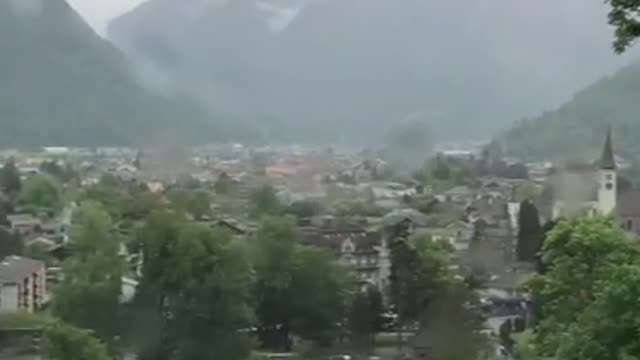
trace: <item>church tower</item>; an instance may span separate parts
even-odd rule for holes
[[[615,157],[612,142],[611,128],[609,127],[607,131],[604,147],[601,158],[598,165],[598,170],[597,174],[598,178],[598,201],[597,208],[600,213],[606,215],[610,215],[615,209],[617,205],[617,178]]]

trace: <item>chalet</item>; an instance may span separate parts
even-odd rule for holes
[[[381,289],[386,287],[390,269],[389,255],[381,233],[376,231],[372,232],[360,225],[341,224],[330,222],[320,226],[310,226],[301,228],[302,240],[305,244],[327,249],[334,253],[343,264],[353,269],[359,276],[362,285],[373,285]]]
[[[472,236],[469,243],[468,257],[466,257],[467,265],[473,272],[493,274],[503,272],[506,266],[511,262],[515,237],[512,225],[512,217],[509,211],[508,201],[499,199],[483,198],[473,202],[466,210],[466,219],[472,228]]]

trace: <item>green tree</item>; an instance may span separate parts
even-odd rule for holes
[[[450,180],[452,175],[452,171],[446,159],[442,154],[438,154],[435,159],[431,174],[433,178],[440,180],[446,181]]]
[[[22,185],[20,174],[15,164],[15,160],[11,157],[4,165],[0,171],[0,185],[5,192],[11,195],[16,195],[21,191]]]
[[[101,204],[104,210],[108,212],[112,219],[119,219],[123,216],[124,208],[124,200],[126,196],[124,189],[116,187],[108,186],[101,182],[97,184],[89,186],[80,192],[79,199],[81,201],[93,201]]]
[[[0,228],[0,260],[4,259],[6,256],[13,255],[22,255],[24,249],[24,245],[22,241],[18,235],[11,232],[3,228]]]
[[[101,176],[99,180],[99,184],[109,187],[115,188],[119,188],[123,186],[125,184],[117,176],[111,173],[106,173]]]
[[[172,189],[167,194],[167,196],[174,206],[177,209],[190,215],[195,219],[199,220],[206,216],[210,215],[211,211],[211,194],[205,190]]]
[[[179,291],[178,284],[182,285],[180,279],[169,276],[170,269],[176,262],[182,260],[175,256],[173,248],[186,221],[179,213],[165,210],[152,212],[146,220],[143,227],[137,235],[132,247],[134,252],[142,253],[142,279],[137,288],[133,304],[127,310],[128,326],[127,338],[141,360],[168,360],[174,351],[176,339],[170,338],[171,317],[170,312],[172,308],[169,302],[173,292]]]
[[[531,201],[526,200],[520,203],[520,209],[518,217],[518,231],[516,253],[518,260],[523,261],[534,262],[536,259],[542,245],[544,235],[540,223],[540,217],[537,209]]]
[[[192,200],[190,208],[190,211],[194,218],[199,219],[205,218],[211,214],[211,205],[212,201],[210,192],[206,190],[196,190],[192,192]]]
[[[233,179],[225,172],[222,172],[218,177],[214,184],[214,189],[217,194],[223,194],[228,195],[233,191],[235,184]]]
[[[489,343],[481,332],[483,328],[483,318],[480,314],[476,294],[461,283],[453,283],[441,291],[438,295],[429,305],[423,314],[419,330],[415,341],[420,345],[430,350],[430,355],[434,358],[445,360],[476,359],[485,358]]]
[[[263,215],[276,215],[280,214],[282,210],[282,206],[273,187],[269,185],[265,185],[251,191],[250,196],[251,210],[252,216],[257,217]]]
[[[528,179],[529,177],[528,170],[525,164],[520,163],[516,163],[505,167],[505,168],[501,175],[509,179]]]
[[[121,199],[122,217],[126,219],[135,220],[143,220],[153,211],[164,207],[161,194],[152,193],[146,186],[141,186],[134,184],[129,184],[122,195]]]
[[[351,336],[351,342],[359,347],[369,348],[373,345],[375,334],[382,330],[383,320],[382,316],[384,309],[383,298],[381,293],[376,287],[370,286],[363,291],[358,292],[354,297],[349,314],[349,328]]]
[[[291,304],[293,297],[291,286],[294,271],[296,247],[298,241],[293,222],[288,218],[264,218],[255,236],[255,242],[252,246],[256,278],[255,296],[257,300],[256,310],[259,327],[259,336],[263,346],[276,350],[290,350],[290,340],[292,328],[293,314]]]
[[[292,304],[291,305],[294,316],[292,320],[292,331],[301,338],[312,341],[316,346],[325,347],[332,344],[345,330],[342,325],[347,317],[347,314],[356,283],[347,270],[335,262],[333,255],[319,249],[301,246],[296,252],[294,270],[291,283]]]
[[[174,207],[176,209],[183,212],[188,213],[189,204],[192,199],[191,192],[188,190],[179,188],[177,189],[172,189],[168,191],[166,195],[167,197]]]
[[[97,336],[109,344],[113,342],[120,329],[120,313],[119,298],[121,294],[121,283],[124,270],[123,261],[119,255],[120,242],[118,238],[113,235],[110,217],[99,204],[92,202],[82,203],[74,216],[70,237],[70,245],[73,250],[73,256],[67,259],[63,265],[63,280],[55,289],[52,305],[52,313],[67,323],[80,327],[94,330]]]
[[[286,213],[295,216],[299,219],[307,219],[317,215],[322,211],[322,206],[319,202],[311,200],[303,200],[294,202],[287,207]]]
[[[331,255],[317,249],[299,245],[294,224],[289,218],[264,218],[252,245],[257,279],[255,291],[258,324],[260,338],[264,346],[279,350],[289,350],[291,336],[295,335],[320,345],[331,344],[343,329],[339,326],[345,318],[354,284],[347,271],[335,263]]]
[[[81,329],[59,321],[54,321],[46,325],[43,334],[43,347],[42,352],[46,359],[53,360],[112,360],[105,345],[95,338],[90,330]]]
[[[398,316],[398,325],[401,327],[420,320],[421,316],[431,302],[441,294],[448,286],[452,278],[450,270],[450,259],[447,248],[442,243],[433,241],[428,237],[409,238],[405,235],[401,235],[392,242],[391,251],[390,297]]]
[[[239,360],[247,358],[253,345],[248,330],[252,324],[251,290],[253,286],[253,273],[245,249],[233,242],[228,234],[201,224],[189,223],[173,212],[154,212],[148,219],[140,235],[139,242],[144,258],[142,270],[143,276],[131,309],[132,327],[131,337],[140,359],[182,359],[186,360],[219,359]]]
[[[398,317],[396,326],[399,332],[406,322],[415,317],[415,312],[411,307],[410,301],[416,294],[414,278],[414,272],[417,267],[417,255],[413,245],[408,238],[408,233],[402,233],[398,234],[391,244],[391,268],[389,281],[390,285],[390,300],[394,307]]]
[[[564,359],[600,359],[605,358],[628,359],[638,348],[636,324],[640,316],[635,300],[640,296],[640,252],[634,240],[629,238],[612,219],[595,216],[559,221],[550,231],[543,247],[543,261],[547,270],[542,274],[538,274],[528,284],[540,307],[540,320],[535,330],[535,337],[532,346],[540,357],[557,356]]]
[[[615,28],[615,38],[613,44],[614,50],[618,53],[624,53],[640,35],[640,22],[638,19],[637,15],[640,11],[640,1],[634,0],[607,0],[611,7],[608,16],[608,23]]]
[[[61,204],[62,199],[61,194],[61,189],[60,185],[56,179],[48,175],[38,174],[40,175],[33,175],[26,180],[18,197],[18,201],[20,204],[38,209],[57,209]]]
[[[60,165],[55,161],[45,161],[40,164],[39,168],[41,172],[57,178],[59,181],[64,182],[68,181],[73,174],[68,173],[69,167],[65,166],[64,167]]]

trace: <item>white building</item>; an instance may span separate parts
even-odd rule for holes
[[[8,256],[0,264],[0,312],[10,312],[23,311],[32,313],[36,311],[44,304],[48,301],[46,285],[46,268],[44,262],[32,259],[15,256]]]
[[[555,219],[562,216],[570,216],[580,212],[595,213],[610,215],[617,209],[617,167],[612,142],[611,129],[607,133],[603,151],[601,157],[594,167],[583,166],[579,168],[565,168],[556,173],[553,178],[555,195],[552,216]]]

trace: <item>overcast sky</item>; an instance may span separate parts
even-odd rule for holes
[[[107,23],[113,18],[133,8],[145,0],[68,0],[71,5],[93,26],[96,31],[103,35],[105,34]]]

